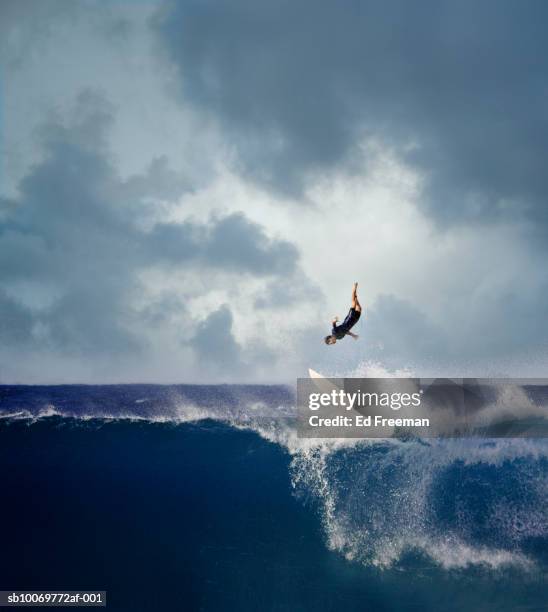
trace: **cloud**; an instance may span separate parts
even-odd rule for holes
[[[212,266],[216,268],[267,276],[282,274],[290,274],[295,271],[298,258],[298,252],[295,246],[285,240],[269,240],[264,231],[258,224],[250,222],[243,213],[235,213],[221,218],[212,217],[207,225],[190,221],[178,224],[172,223],[158,223],[147,236],[146,245],[152,258],[163,258],[169,261],[180,262],[186,260],[201,265],[206,273],[207,267]]]
[[[2,60],[13,67],[18,65],[24,55],[28,54],[30,50],[36,50],[50,34],[52,27],[56,20],[73,16],[76,9],[75,4],[69,0],[52,0],[45,2],[38,0],[29,0],[22,2],[15,0],[4,0],[0,5],[0,48],[2,52]]]
[[[200,365],[206,369],[215,371],[224,380],[235,374],[241,374],[244,366],[242,359],[242,348],[237,342],[232,332],[233,316],[227,305],[223,305],[218,309],[211,313],[196,326],[194,334],[190,328],[187,332],[191,336],[188,340],[196,354]]]
[[[548,343],[548,331],[542,322],[548,314],[548,284],[538,286],[537,291],[523,291],[521,286],[501,288],[492,294],[472,296],[467,294],[461,298],[467,305],[458,304],[456,309],[450,304],[454,297],[445,297],[445,313],[440,320],[409,301],[392,295],[380,294],[367,311],[362,324],[362,338],[367,348],[367,357],[392,368],[409,367],[417,371],[443,372],[458,376],[464,372],[477,376],[479,371],[485,376],[502,367],[509,367],[504,362],[511,362],[515,373],[531,366],[531,357],[545,354]],[[507,370],[504,375],[512,375]]]
[[[231,335],[232,316],[228,305],[213,313],[190,314],[184,300],[184,288],[170,287],[155,296],[142,281],[142,271],[156,269],[169,275],[183,273],[201,278],[214,271],[217,285],[231,284],[230,275],[235,275],[242,281],[247,277],[272,278],[291,275],[298,269],[299,252],[290,242],[269,237],[262,226],[249,220],[243,213],[217,214],[202,221],[190,218],[175,222],[167,221],[165,203],[191,189],[189,182],[170,169],[166,159],[154,159],[145,173],[123,180],[118,176],[107,146],[107,135],[114,120],[112,108],[98,95],[88,92],[81,94],[68,121],[52,117],[40,130],[43,157],[20,182],[17,197],[0,201],[0,272],[5,286],[0,298],[0,342],[4,350],[4,360],[15,346],[54,355],[73,355],[93,363],[95,359],[140,355],[144,362],[155,336],[149,330],[160,327],[167,334],[177,311],[186,317],[185,335],[188,329],[201,330],[193,345],[198,358],[208,358],[204,371],[211,370],[208,364],[219,365],[218,355],[228,356],[234,367],[241,362],[240,348]]]
[[[429,319],[428,315],[412,304],[407,301],[392,295],[379,295],[368,311],[363,338],[369,347],[369,355],[374,359],[382,359],[388,366],[399,367],[416,363],[429,363],[445,359],[451,354],[451,345],[449,337]]]
[[[542,164],[547,154],[545,4],[534,2],[519,7],[509,2],[429,2],[411,8],[407,2],[324,3],[160,2],[99,4],[33,0],[2,3],[0,24],[2,59],[6,77],[5,116],[6,165],[0,208],[0,366],[5,380],[165,381],[257,380],[291,379],[309,363],[323,371],[349,372],[368,357],[398,366],[432,359],[441,364],[475,359],[491,365],[497,358],[546,350],[546,176]],[[345,315],[352,280],[358,280],[366,313],[359,325],[360,342],[348,340],[330,348],[321,343],[333,314]],[[103,92],[107,98],[88,92],[71,102],[82,88]]]
[[[154,200],[173,201],[186,192],[192,191],[193,186],[191,180],[170,168],[167,156],[163,155],[153,159],[144,174],[140,174],[132,176],[125,182],[124,187],[125,196],[129,198],[149,198]]]
[[[117,6],[102,6],[100,11],[95,1],[74,2],[70,0],[26,0],[22,3],[18,0],[3,0],[0,6],[0,62],[11,69],[18,69],[29,55],[38,55],[47,49],[49,40],[59,33],[59,26],[77,27],[80,22],[85,22],[93,27],[96,34],[105,40],[115,41],[125,36],[131,28],[130,21],[118,15]]]
[[[284,192],[300,193],[309,175],[348,163],[363,140],[373,138],[395,149],[425,177],[429,191],[421,204],[441,224],[517,216],[547,225],[548,176],[543,165],[548,153],[548,109],[544,103],[548,77],[548,45],[543,26],[548,16],[548,5],[532,1],[525,6],[509,1],[466,2],[434,1],[412,6],[403,0],[350,3],[302,2],[252,3],[246,0],[197,3],[175,0],[162,9],[153,24],[179,76],[181,99],[216,118],[237,151],[244,170],[262,183]]]
[[[14,344],[24,345],[31,339],[33,320],[32,313],[21,304],[7,295],[2,291],[0,291],[0,337],[4,343],[11,345]]]
[[[260,309],[277,309],[284,310],[298,303],[311,305],[317,302],[323,301],[324,297],[318,286],[313,284],[304,274],[299,277],[288,278],[287,276],[273,279],[256,297],[254,303],[255,308]]]

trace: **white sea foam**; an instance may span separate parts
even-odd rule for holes
[[[473,565],[478,565],[493,569],[497,569],[507,566],[513,566],[527,570],[532,568],[534,564],[524,555],[518,552],[482,546],[472,546],[461,541],[454,537],[440,539],[438,538],[410,540],[403,543],[406,548],[413,548],[423,551],[445,569],[464,568]],[[387,565],[391,565],[391,560],[387,559]]]
[[[32,419],[33,415],[30,411],[26,410],[18,410],[14,411],[6,411],[0,412],[0,419],[9,420],[21,420],[19,419],[25,420]]]
[[[425,442],[375,439],[300,439],[292,426],[265,428],[264,424],[257,423],[255,429],[264,438],[284,446],[291,455],[291,475],[294,488],[313,495],[319,503],[328,547],[343,554],[347,559],[384,568],[390,567],[401,560],[404,553],[415,550],[421,552],[446,569],[478,565],[494,569],[509,565],[526,569],[531,568],[534,562],[519,550],[519,541],[528,536],[548,537],[546,506],[548,501],[548,479],[538,463],[548,456],[548,441],[523,438],[487,440],[478,438],[432,439]],[[468,467],[482,464],[497,468],[519,461],[518,469],[521,484],[543,502],[538,507],[502,498],[490,508],[489,526],[505,537],[504,547],[470,543],[465,522],[472,520],[463,510],[460,516],[461,524],[453,525],[454,533],[441,535],[430,506],[433,488],[438,477],[457,463]],[[519,386],[505,386],[494,402],[482,408],[483,423],[492,423],[509,417],[546,416],[545,410],[536,406]],[[388,371],[379,364],[365,363],[348,375],[367,377],[410,377],[414,374],[408,370]],[[378,486],[393,479],[391,486]]]
[[[525,569],[532,565],[532,560],[519,550],[519,542],[527,536],[548,537],[546,506],[546,476],[534,461],[547,455],[548,445],[530,440],[514,440],[499,440],[486,444],[473,440],[437,440],[428,446],[414,442],[396,444],[379,441],[369,441],[371,450],[376,445],[382,452],[363,453],[364,447],[343,451],[321,447],[312,452],[310,448],[294,455],[292,463],[292,477],[295,488],[303,487],[314,494],[320,505],[328,546],[352,560],[385,568],[397,563],[405,552],[412,550],[420,551],[445,568],[462,567],[475,564],[496,568],[505,565],[514,565]],[[462,514],[461,520],[451,526],[455,533],[441,537],[431,505],[433,494],[440,495],[433,488],[437,478],[457,461],[467,466],[483,463],[499,467],[508,462],[526,457],[533,462],[519,468],[523,489],[536,489],[535,496],[545,502],[534,508],[529,503],[501,498],[490,510],[489,526],[504,537],[504,547],[477,545],[468,542],[473,517]],[[341,453],[346,456],[338,459],[336,455]],[[341,479],[341,468],[345,473]]]

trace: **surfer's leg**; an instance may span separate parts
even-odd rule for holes
[[[353,285],[352,292],[351,303],[351,307],[358,312],[361,312],[361,306],[358,300],[357,295],[357,287],[358,283],[356,281]]]

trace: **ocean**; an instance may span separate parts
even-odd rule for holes
[[[0,590],[106,590],[108,611],[174,610],[381,610],[548,610],[548,439],[304,440],[296,435],[294,389],[282,386],[107,385],[103,386],[64,386],[0,386],[0,488],[2,531],[0,555]]]

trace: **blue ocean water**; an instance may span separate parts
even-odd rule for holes
[[[113,386],[0,386],[0,476],[2,535],[0,561],[0,590],[17,589],[107,590],[109,610],[547,610],[548,528],[548,441],[534,439],[393,441],[373,440],[303,440],[296,437],[293,390],[280,386],[181,386],[117,385]]]

